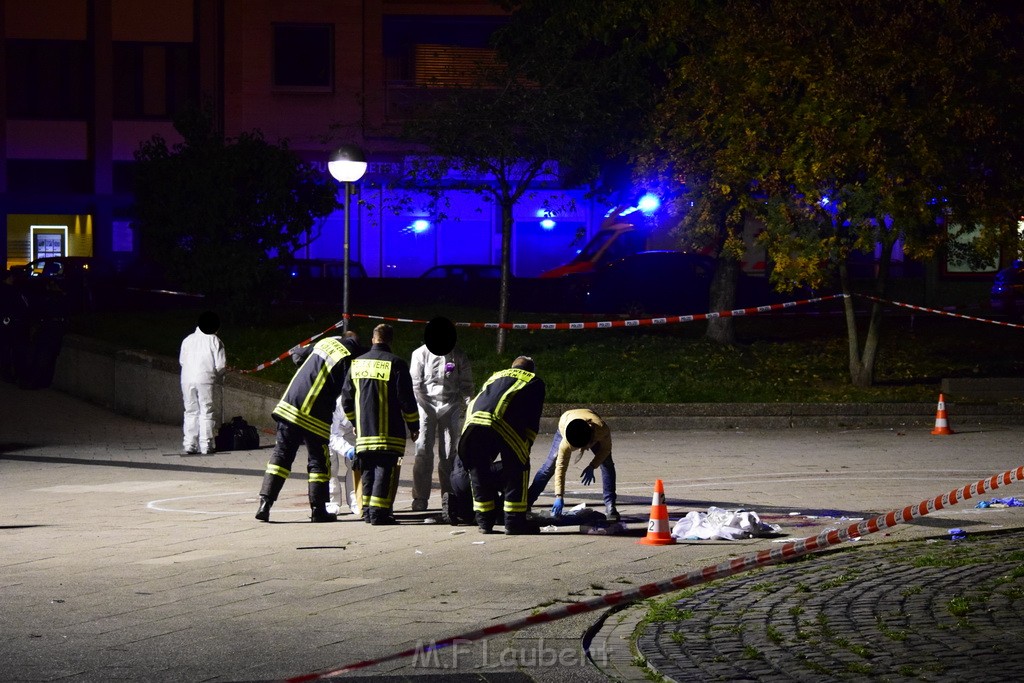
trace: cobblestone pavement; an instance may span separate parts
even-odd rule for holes
[[[1024,531],[1020,529],[967,536],[963,541],[933,540],[849,548],[761,570],[697,588],[681,599],[662,602],[665,620],[642,625],[636,646],[649,667],[667,679],[679,681],[810,681],[833,680],[942,681],[1020,681],[1024,675]]]

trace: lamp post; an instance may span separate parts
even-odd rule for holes
[[[344,184],[343,283],[343,331],[347,331],[349,326],[349,286],[350,264],[350,200],[352,183],[358,181],[365,173],[367,166],[366,156],[362,149],[354,145],[345,144],[340,146],[329,155],[328,169],[333,178]]]

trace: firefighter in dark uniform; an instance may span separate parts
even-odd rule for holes
[[[326,505],[329,500],[330,463],[328,447],[332,417],[352,360],[364,352],[354,334],[346,333],[346,338],[326,337],[316,342],[296,372],[272,414],[277,424],[276,444],[265,471],[258,510],[255,516],[259,521],[269,521],[270,510],[290,474],[291,467],[300,445],[305,442],[308,453],[308,492],[312,522],[333,522],[338,517],[327,512]]]
[[[391,352],[393,328],[385,323],[374,328],[371,349],[353,362],[342,391],[342,408],[356,430],[355,461],[361,472],[362,503],[366,521],[373,525],[398,524],[392,513],[398,482],[398,464],[405,451],[406,432],[414,442],[419,432],[418,409],[413,390],[408,362]]]
[[[504,499],[503,503],[505,534],[533,533],[526,521],[530,450],[538,432],[545,395],[545,384],[535,373],[535,364],[532,358],[520,356],[512,364],[511,368],[494,373],[471,403],[460,441],[458,452],[470,474],[474,502],[473,507],[478,528],[483,533],[491,533],[496,520],[496,500],[498,487],[503,486]],[[492,463],[500,456],[502,465],[500,481],[492,472]]]

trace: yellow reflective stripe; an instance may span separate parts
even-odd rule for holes
[[[278,403],[273,412],[273,414],[280,417],[293,424],[325,438],[330,438],[330,425],[327,423],[301,411],[287,402],[283,400]]]
[[[501,418],[510,403],[512,396],[520,390],[530,381],[535,377],[535,374],[527,371],[515,368],[510,369],[497,373],[489,380],[487,384],[500,377],[508,377],[515,380],[502,394],[493,412],[496,417]]]
[[[337,338],[329,337],[331,338],[324,339],[320,345],[321,349],[327,349],[327,355],[319,354],[324,358],[325,362],[332,367],[345,358],[351,355],[351,351]],[[315,348],[314,351],[319,350]]]
[[[324,363],[318,372],[301,406],[301,411],[308,414],[323,388],[323,387],[330,375],[331,365]]]
[[[308,481],[311,483],[324,483],[329,482],[331,476],[329,472],[327,473],[318,473],[310,472],[308,475]]]
[[[405,446],[405,441],[404,437],[383,436],[368,436],[364,437],[357,437],[356,446],[357,451],[366,451],[385,450],[397,452],[404,452]]]
[[[506,513],[525,513],[528,509],[527,501],[529,481],[529,471],[524,470],[521,475],[520,489],[521,495],[519,499],[513,500],[505,499],[503,508]]]
[[[496,431],[511,448],[521,462],[526,466],[529,462],[530,442],[525,441],[516,433],[512,427],[503,421],[495,423],[494,427]]]
[[[418,420],[418,412],[412,412],[408,413],[403,413],[403,417],[405,422],[410,423],[414,422]]]
[[[473,424],[490,427],[497,421],[493,415],[487,412],[481,411],[470,414],[466,421],[466,425]]]
[[[466,421],[466,428],[471,424],[492,427],[499,435],[513,450],[519,460],[525,464],[529,463],[529,452],[536,433],[531,430],[527,433],[533,437],[527,440],[520,437],[509,424],[489,413],[482,411],[469,415]]]
[[[268,461],[266,468],[265,473],[273,476],[277,476],[283,479],[287,479],[290,475],[290,470],[273,464]]]
[[[487,501],[481,502],[474,499],[473,508],[474,512],[489,512],[495,510],[495,501]]]

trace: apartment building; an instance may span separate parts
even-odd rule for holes
[[[221,128],[228,137],[258,128],[269,141],[288,140],[290,148],[325,173],[328,153],[341,142],[359,145],[367,152],[370,169],[354,190],[362,201],[352,212],[352,259],[360,261],[371,276],[415,276],[437,263],[499,263],[500,229],[495,207],[472,193],[454,193],[445,220],[438,221],[423,209],[394,213],[386,185],[409,153],[398,136],[403,122],[423,105],[425,79],[456,83],[470,62],[487,54],[489,37],[506,19],[500,9],[486,0],[160,0],[1,0],[0,31],[0,203],[6,231],[4,258],[8,267],[47,255],[97,255],[127,264],[133,257],[131,178],[134,152],[141,142],[158,134],[171,143],[179,139],[170,122],[183,107],[208,101]],[[577,231],[593,232],[608,207],[594,205],[579,191],[548,185],[517,206],[513,251],[513,274],[530,277],[565,260]],[[299,258],[341,259],[343,215],[339,210],[318,227],[319,236],[298,254]],[[545,222],[537,213],[551,194],[575,198],[577,211]]]

